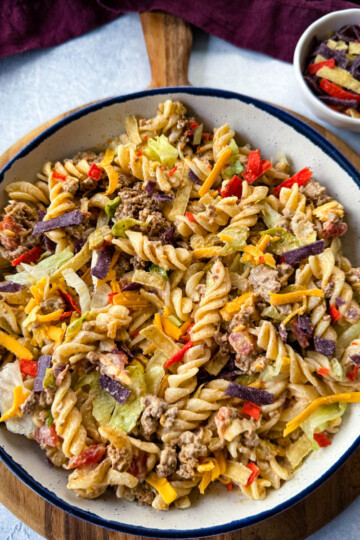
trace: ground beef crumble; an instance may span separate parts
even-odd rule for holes
[[[144,409],[140,420],[141,426],[141,430],[145,438],[149,439],[152,434],[156,432],[160,418],[164,413],[167,406],[166,402],[154,395],[149,394],[144,397]]]

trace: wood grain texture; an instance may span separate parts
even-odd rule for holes
[[[187,86],[190,84],[188,80],[188,67],[192,44],[192,33],[190,27],[185,21],[167,13],[159,12],[152,12],[150,13],[141,13],[140,17],[146,45],[151,69],[152,78],[148,88],[153,88],[175,86]]]
[[[266,521],[230,534],[213,537],[217,540],[277,540],[281,539],[302,540],[332,520],[350,504],[360,493],[360,449],[330,479],[315,492],[304,500],[288,510]],[[45,501],[26,486],[17,478],[0,461],[0,476],[2,480],[0,490],[0,502],[25,523],[37,532],[50,540],[133,540],[138,537],[118,533],[97,527],[67,514]],[[70,111],[51,120],[27,134],[4,153],[0,158],[0,169],[27,144],[44,130],[74,111]],[[331,142],[360,170],[360,157],[346,144],[325,128],[297,114],[291,113],[316,129]]]

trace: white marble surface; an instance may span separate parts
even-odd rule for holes
[[[32,52],[10,58],[0,59],[0,153],[29,131],[50,118],[88,102],[112,96],[141,90],[146,87],[150,79],[150,71],[138,16],[134,14],[122,17],[108,25],[53,49]],[[189,79],[194,86],[204,86],[221,88],[246,94],[284,106],[312,119],[317,120],[306,106],[299,91],[291,65],[266,56],[239,49],[219,39],[195,30],[193,50],[190,63]],[[307,540],[337,540],[341,538],[355,540],[359,539],[360,521],[360,498],[332,522],[312,536]],[[24,525],[0,504],[0,540],[41,540],[40,536]],[[324,123],[358,152],[360,152],[360,135],[338,130]]]

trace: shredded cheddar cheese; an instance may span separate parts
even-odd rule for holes
[[[283,435],[285,437],[291,433],[315,411],[320,406],[339,402],[346,403],[360,403],[360,392],[351,392],[347,393],[343,393],[325,396],[320,397],[316,399],[311,403],[297,416],[288,422],[284,430]]]
[[[1,422],[5,421],[14,416],[17,415],[21,417],[22,415],[20,407],[25,401],[31,392],[27,390],[24,391],[23,387],[20,385],[13,389],[14,399],[12,407],[1,416],[0,421]]]
[[[330,211],[333,215],[334,214],[340,218],[343,218],[344,214],[344,210],[342,206],[336,201],[331,201],[329,202],[324,204],[314,209],[312,213],[322,221],[325,221],[329,219],[329,215]]]
[[[30,360],[34,359],[33,358],[33,354],[23,345],[19,341],[13,337],[0,330],[0,344],[14,354],[19,358]]]
[[[51,322],[59,320],[64,311],[63,309],[59,309],[49,314],[44,315],[38,314],[37,313],[37,317],[38,321],[42,323],[47,322]]]
[[[110,148],[107,148],[103,159],[100,163],[99,165],[105,169],[108,166],[113,162],[115,154],[115,150]]]
[[[117,187],[119,178],[118,174],[114,168],[110,165],[104,167],[105,170],[108,176],[109,182],[109,186],[107,191],[106,192],[107,196],[113,193]]]
[[[163,316],[161,317],[160,315],[161,319],[162,327],[165,333],[176,341],[179,339],[182,334],[181,327],[178,327],[172,323],[169,319]]]
[[[302,290],[286,293],[270,293],[270,305],[281,305],[289,303],[294,303],[302,300],[303,296],[309,296],[324,297],[324,291],[320,289],[315,289]]]
[[[216,163],[207,178],[202,186],[198,192],[200,197],[204,196],[211,188],[215,182],[222,169],[225,165],[227,161],[231,154],[231,150],[228,146],[221,151],[221,152]]]
[[[156,489],[163,500],[168,505],[175,501],[178,496],[176,491],[170,483],[164,478],[159,478],[154,472],[150,472],[145,480],[148,484]]]
[[[222,316],[225,321],[229,321],[235,313],[237,313],[242,305],[249,300],[253,298],[254,294],[253,292],[247,292],[249,293],[244,293],[244,294],[227,303],[220,311],[221,316]]]

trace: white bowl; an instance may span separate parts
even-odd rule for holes
[[[86,149],[123,132],[123,120],[129,113],[151,118],[155,113],[158,103],[167,99],[180,100],[210,128],[228,122],[235,129],[240,140],[260,149],[264,158],[275,156],[281,150],[291,158],[295,171],[309,166],[317,179],[328,188],[329,192],[343,203],[347,211],[349,230],[347,234],[347,252],[353,262],[360,262],[359,238],[360,232],[360,177],[356,170],[335,147],[310,127],[282,110],[254,99],[229,92],[207,89],[177,88],[148,91],[104,101],[73,114],[46,131],[21,151],[0,173],[2,188],[10,182],[22,179],[33,180],[45,161],[68,157],[80,150]],[[66,489],[68,474],[64,471],[49,468],[44,455],[36,443],[9,432],[2,426],[0,430],[0,457],[9,468],[31,488],[51,503],[76,516],[98,525],[127,533],[158,538],[198,538],[227,532],[256,523],[286,509],[306,496],[328,478],[360,444],[360,405],[349,405],[342,424],[340,433],[334,437],[332,445],[312,454],[295,475],[278,490],[270,490],[266,499],[258,501],[246,500],[237,489],[229,494],[223,485],[213,486],[202,496],[195,496],[191,507],[186,510],[172,509],[168,512],[160,512],[115,498],[113,492],[94,500],[78,499],[73,492]],[[0,205],[5,202],[4,189],[1,189]]]
[[[360,9],[352,9],[337,11],[333,12],[318,19],[307,28],[300,38],[295,49],[293,62],[295,74],[305,99],[314,114],[321,119],[339,128],[353,131],[360,132],[360,119],[353,118],[339,112],[334,111],[318,99],[305,82],[303,75],[303,71],[304,65],[309,53],[312,40],[315,37],[321,40],[326,39],[331,31],[337,31],[343,26],[349,24],[360,24]]]

